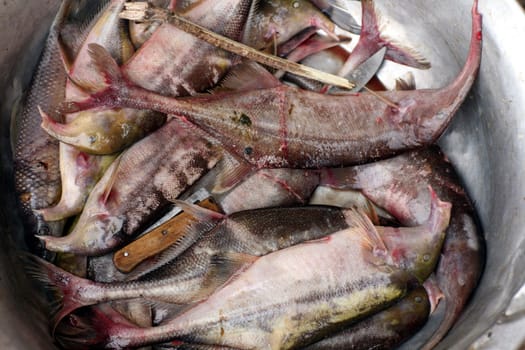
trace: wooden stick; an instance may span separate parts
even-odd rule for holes
[[[352,89],[355,85],[346,79],[338,76],[315,69],[272,55],[256,50],[248,46],[215,33],[201,26],[196,24],[166,10],[152,7],[146,2],[134,2],[125,4],[125,9],[120,15],[121,18],[133,21],[155,21],[168,22],[182,30],[193,35],[202,40],[210,44],[240,56],[277,69],[282,70],[307,78],[313,79],[323,83],[347,89]]]

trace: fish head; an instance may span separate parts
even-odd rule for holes
[[[308,1],[304,0],[271,0],[256,2],[246,25],[243,42],[257,49],[263,49],[282,44],[306,28],[313,27],[321,29],[331,36],[335,36],[334,32],[335,26],[320,10]]]
[[[425,281],[435,269],[441,253],[441,249],[445,238],[445,233],[450,220],[451,203],[440,201],[435,193],[431,190],[431,208],[429,217],[426,223],[419,226],[405,228],[383,227],[378,228],[387,248],[392,265],[412,273],[418,280],[421,284]]]
[[[120,217],[109,215],[106,213],[98,213],[81,218],[73,230],[69,235],[61,237],[43,236],[36,236],[45,243],[45,248],[51,251],[60,252],[65,252],[89,256],[102,254],[121,244],[123,240],[120,233],[123,227],[124,219]]]
[[[164,123],[165,119],[163,115],[153,112],[128,109],[105,109],[101,110],[90,110],[77,113],[75,119],[65,125],[54,121],[50,118],[43,115],[42,128],[47,131],[50,135],[62,142],[69,144],[86,153],[103,155],[110,154],[120,151],[134,142],[142,138],[145,134],[158,128]]]

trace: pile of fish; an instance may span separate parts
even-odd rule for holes
[[[350,1],[266,0],[153,0],[149,5],[121,0],[82,1],[64,0],[53,24],[32,83],[15,122],[13,138],[16,182],[29,252],[25,257],[28,273],[46,287],[51,314],[50,329],[59,345],[68,349],[386,349],[395,348],[417,333],[431,317],[439,327],[427,331],[424,349],[433,348],[453,326],[475,288],[483,267],[484,243],[473,206],[447,158],[435,144],[470,91],[481,60],[481,17],[473,0],[471,46],[463,69],[448,86],[438,89],[416,89],[413,77],[399,78],[396,90],[387,91],[375,74],[384,59],[419,69],[428,69],[431,63],[414,49],[386,36],[374,1],[361,0],[361,25],[350,15]],[[306,66],[356,83],[352,91],[321,82],[318,74],[301,75],[291,68]],[[219,47],[179,26],[180,18],[217,37]],[[230,41],[239,54],[254,51],[264,65],[224,49]],[[130,20],[125,11],[143,9],[142,20]]]

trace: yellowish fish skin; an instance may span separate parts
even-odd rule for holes
[[[161,114],[148,111],[134,111],[130,115],[129,110],[123,109],[118,110],[103,110],[99,112],[94,116],[92,111],[86,111],[78,113],[74,120],[66,124],[57,123],[47,118],[44,119],[42,126],[48,133],[62,142],[70,145],[83,152],[98,155],[107,155],[122,151],[137,140],[142,138],[149,133],[159,128],[166,121],[166,117]]]
[[[417,280],[427,278],[419,273],[426,270],[426,259],[417,259],[431,250],[431,254],[439,254],[443,237],[443,226],[450,214],[450,204],[441,202],[437,197],[433,197],[433,211],[426,223],[420,227],[421,233],[410,230],[398,229],[388,230],[374,226],[364,214],[351,210],[345,211],[345,219],[350,223],[348,228],[320,239],[298,244],[258,257],[241,252],[229,251],[219,255],[213,270],[215,274],[235,274],[233,278],[217,289],[206,299],[158,327],[150,328],[133,328],[99,315],[89,316],[84,330],[96,334],[91,338],[96,344],[117,348],[135,347],[177,339],[185,342],[225,346],[235,348],[293,349],[319,340],[327,334],[340,329],[355,321],[387,307],[403,296]],[[403,235],[421,239],[414,247],[419,253],[406,256],[399,251],[407,248],[403,240]],[[55,268],[49,276],[60,283],[65,279],[52,277],[58,275]],[[423,233],[428,227],[434,229],[433,238]],[[89,282],[84,282],[81,287],[89,292]]]
[[[427,293],[423,287],[418,287],[410,292],[401,300],[389,308],[384,310],[337,333],[328,335],[325,339],[305,347],[304,350],[337,350],[341,349],[364,350],[374,349],[381,350],[393,349],[409,337],[417,332],[427,321],[430,309],[430,305]]]

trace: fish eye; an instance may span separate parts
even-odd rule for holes
[[[292,6],[295,10],[296,9],[300,7],[300,2],[298,1],[293,1]]]
[[[423,257],[423,261],[425,262],[429,262],[431,258],[430,255],[431,254],[424,254]]]

